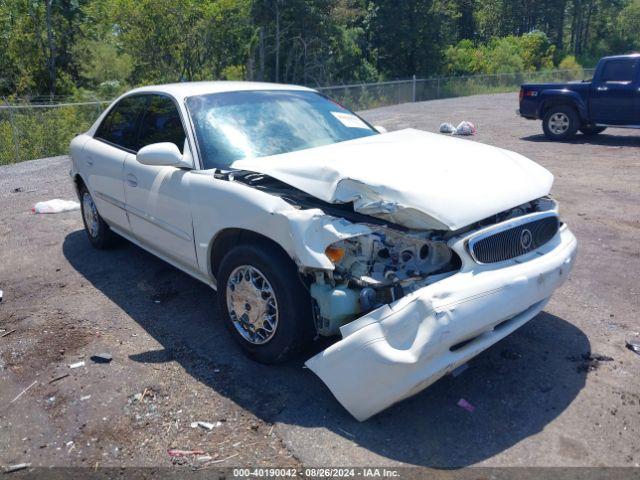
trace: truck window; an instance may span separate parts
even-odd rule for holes
[[[621,59],[619,60],[610,60],[605,63],[602,74],[602,82],[628,83],[633,81],[635,78],[638,66],[638,61],[635,59]]]

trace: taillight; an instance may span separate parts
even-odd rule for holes
[[[537,97],[539,92],[536,90],[526,90],[526,92],[524,88],[520,88],[520,93],[519,100],[522,101],[524,97]]]

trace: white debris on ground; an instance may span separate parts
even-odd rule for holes
[[[190,426],[193,428],[200,427],[209,430],[222,426],[222,422],[218,421],[214,423],[207,422],[201,421],[197,421],[195,422],[191,422]]]
[[[455,131],[455,127],[452,124],[448,123],[442,123],[439,129],[440,133],[449,134],[453,133]]]
[[[477,134],[477,129],[473,123],[466,121],[462,121],[456,128],[452,135],[457,135],[468,136]]]
[[[4,473],[6,474],[15,472],[29,468],[31,465],[31,463],[19,463],[21,464],[11,465],[9,466],[4,469]]]
[[[450,134],[464,136],[468,136],[477,134],[477,129],[474,124],[468,121],[463,121],[456,127],[449,123],[442,123],[439,129],[440,133],[446,134]]]
[[[56,199],[36,203],[32,209],[33,212],[37,214],[52,214],[65,212],[79,210],[81,205],[78,202],[66,200]]]

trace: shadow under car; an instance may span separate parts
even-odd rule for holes
[[[130,356],[133,361],[156,364],[175,360],[195,379],[265,421],[304,427],[322,427],[386,458],[411,464],[439,468],[453,468],[475,464],[506,450],[524,439],[541,431],[570,404],[584,386],[587,372],[578,368],[566,356],[590,352],[589,341],[582,331],[562,318],[543,312],[521,328],[471,361],[467,370],[457,377],[447,376],[419,394],[392,407],[363,423],[356,421],[340,405],[321,381],[307,369],[302,368],[302,359],[278,366],[260,365],[246,358],[231,339],[218,318],[214,292],[207,286],[176,269],[131,243],[124,241],[115,249],[104,251],[91,248],[84,231],[71,232],[64,240],[63,253],[72,266],[97,289],[109,298],[162,345],[162,349],[137,353]],[[475,411],[469,412],[455,405],[462,398],[475,405]],[[326,346],[326,341],[315,346],[306,358]],[[220,373],[213,374],[213,366],[220,368]]]

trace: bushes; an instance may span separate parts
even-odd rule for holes
[[[105,105],[74,105],[61,107],[29,108],[13,109],[10,116],[8,110],[4,109],[0,111],[0,164],[5,164],[51,156],[67,154],[71,139],[76,135],[88,129]]]
[[[471,40],[463,40],[454,46],[449,46],[445,52],[445,70],[448,75],[488,74],[522,72],[530,72],[541,70],[552,69],[555,46],[551,45],[545,33],[536,31],[520,36],[509,36],[495,39],[486,44],[475,46]]]
[[[566,70],[572,77],[578,78],[583,76],[583,68],[577,61],[574,55],[567,56],[559,63],[558,68],[561,70]]]

